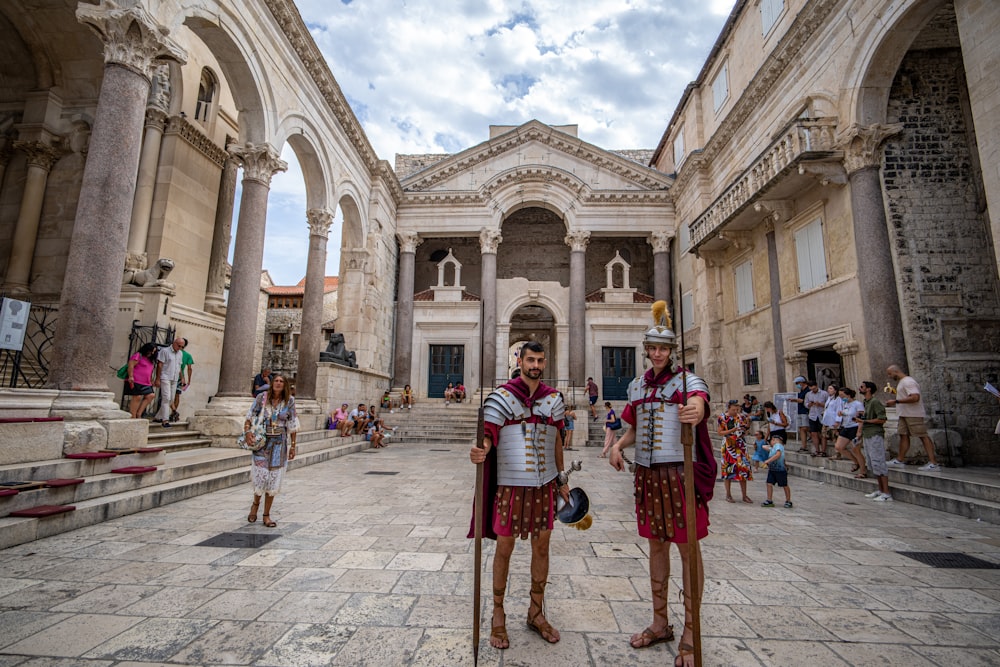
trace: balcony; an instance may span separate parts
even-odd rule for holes
[[[744,230],[753,227],[763,216],[753,211],[751,205],[768,194],[768,199],[794,198],[796,193],[815,184],[817,177],[823,185],[833,182],[840,184],[847,181],[841,163],[843,152],[835,148],[836,118],[795,119],[711,205],[689,225],[692,252],[696,252],[718,238],[718,234],[725,229]]]

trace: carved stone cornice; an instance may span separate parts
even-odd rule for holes
[[[147,106],[145,116],[144,127],[147,129],[153,129],[163,131],[168,121],[168,116],[165,111],[155,106]]]
[[[311,236],[317,236],[323,238],[328,238],[330,228],[333,222],[334,218],[333,212],[324,208],[314,208],[306,210],[306,216]]]
[[[652,246],[654,254],[659,253],[665,253],[670,251],[671,242],[674,237],[673,232],[662,231],[660,232],[653,232],[647,239],[647,243]]]
[[[13,149],[25,155],[28,166],[38,167],[47,172],[53,167],[52,166],[67,152],[57,145],[52,145],[39,141],[32,141],[14,140],[12,143]]]
[[[776,223],[787,221],[794,215],[794,200],[760,200],[754,203],[753,207],[755,211],[762,214],[763,218]]]
[[[405,193],[404,198],[407,206],[422,205],[438,206],[439,205],[460,206],[464,205],[483,206],[487,204],[489,200],[485,198],[478,192],[450,191],[431,192]]]
[[[227,151],[217,145],[195,125],[178,115],[168,117],[165,134],[180,137],[189,145],[197,150],[216,164],[222,167],[231,156]]]
[[[611,173],[615,174],[645,189],[666,190],[672,185],[672,179],[657,171],[608,152],[536,121],[530,121],[524,125],[492,139],[464,152],[448,158],[416,174],[410,179],[405,179],[405,191],[427,190],[461,172],[465,171],[497,156],[512,151],[525,144],[533,141],[588,162]]]
[[[653,191],[634,190],[614,191],[594,191],[588,190],[581,198],[581,202],[588,204],[622,204],[651,203],[656,204],[668,202],[673,202],[670,192],[665,190]]]
[[[345,270],[365,272],[370,256],[368,249],[341,249],[342,266]]]
[[[838,342],[833,345],[833,350],[842,357],[856,355],[860,349],[860,343],[855,339],[851,339]]]
[[[271,179],[275,173],[286,171],[288,164],[282,160],[276,150],[269,144],[259,144],[247,143],[242,145],[233,144],[229,146],[229,152],[241,161],[244,172],[244,180],[257,181],[269,187]]]
[[[400,253],[415,253],[416,249],[423,241],[417,232],[401,232],[397,234],[400,245]]]
[[[592,232],[580,230],[575,230],[567,233],[563,241],[571,248],[571,252],[585,252],[589,244]]]
[[[814,177],[822,186],[844,186],[847,182],[847,174],[843,165],[831,162],[803,162],[798,165],[798,174],[803,175]]]
[[[792,351],[783,355],[787,364],[794,365],[804,363],[808,360],[808,355],[806,352],[796,351]]]
[[[497,254],[499,245],[502,241],[502,236],[499,230],[490,229],[485,227],[481,229],[479,238],[481,251],[482,254]]]
[[[100,5],[79,4],[76,11],[77,20],[91,28],[104,43],[105,64],[119,64],[148,79],[152,79],[154,62],[164,60],[172,60],[182,64],[186,63],[187,57],[186,51],[169,36],[169,30],[156,22],[155,18],[140,4],[122,8],[117,0],[101,0]]]
[[[548,167],[518,167],[502,174],[483,185],[479,192],[488,200],[499,190],[509,186],[530,183],[543,183],[548,185],[553,184],[559,185],[573,193],[580,196],[586,186],[577,176],[568,174],[560,169]]]
[[[892,124],[876,124],[865,126],[858,124],[853,124],[837,135],[837,143],[844,151],[844,166],[848,175],[865,168],[881,167],[882,147],[886,140],[902,132],[905,127],[901,122]]]

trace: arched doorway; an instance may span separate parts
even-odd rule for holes
[[[551,386],[559,386],[559,381],[555,375],[557,351],[554,344],[556,339],[555,318],[550,310],[540,304],[526,304],[519,307],[511,317],[510,326],[508,371],[512,372],[516,365],[516,356],[522,345],[527,342],[534,341],[542,344],[546,352],[547,363],[543,381]]]

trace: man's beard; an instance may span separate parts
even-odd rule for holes
[[[541,369],[531,369],[526,371],[525,370],[525,375],[532,379],[539,379],[542,373]]]

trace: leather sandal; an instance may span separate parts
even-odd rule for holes
[[[271,520],[268,514],[263,514],[263,525],[270,528],[276,527],[277,523]]]
[[[536,620],[543,615],[543,607],[545,582],[540,582],[532,581],[531,586],[530,595],[532,604],[536,604],[535,596],[539,595],[541,600],[537,601],[538,609],[532,616],[529,608],[529,615],[526,622],[528,628],[536,633],[547,642],[552,644],[557,643],[560,639],[556,634],[555,630],[547,620],[542,620],[540,623]],[[549,637],[557,637],[554,639],[549,639]]]
[[[630,641],[630,645],[635,649],[644,649],[655,645],[661,643],[673,641],[675,637],[672,625],[668,625],[664,632],[658,635],[654,633],[651,627],[648,627],[639,634],[639,638],[644,642],[638,645],[634,644],[635,636]]]
[[[257,520],[257,514],[260,502],[259,498],[257,501],[252,503],[251,510],[246,520],[250,523],[255,523]]]
[[[504,622],[498,625],[492,625],[490,634],[491,646],[500,650],[505,649],[509,647],[509,638],[506,630],[504,617]],[[494,602],[494,613],[497,608],[503,609],[503,600],[505,593],[505,589],[501,589],[493,588]],[[492,639],[503,644],[502,646],[494,646]],[[497,598],[500,599],[498,603]]]
[[[695,647],[681,640],[678,644],[677,649],[678,653],[674,661],[674,667],[683,667],[684,663],[684,658],[687,656],[693,656],[695,652]],[[685,629],[691,629],[692,633],[694,632],[690,624],[686,622],[685,625]]]
[[[636,638],[635,634],[630,640],[630,646],[635,649],[641,649],[650,647],[660,643],[672,641],[675,637],[673,626],[668,624],[662,634],[657,634],[653,631],[651,626],[643,630]],[[667,587],[667,581],[656,581],[651,578],[651,588],[658,585],[660,593],[653,592],[653,608],[654,620],[661,618],[666,621],[668,612]],[[634,644],[636,639],[645,642],[638,645]]]

